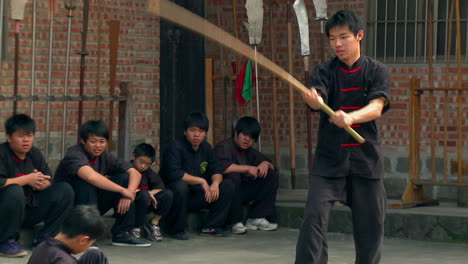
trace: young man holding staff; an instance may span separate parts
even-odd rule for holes
[[[382,64],[361,54],[360,43],[364,36],[362,21],[350,10],[340,10],[327,21],[325,29],[331,46],[336,56],[323,64],[316,67],[312,73],[309,93],[304,93],[304,100],[311,109],[319,110],[324,101],[335,111],[331,117],[321,112],[318,139],[311,176],[308,199],[304,215],[304,222],[298,239],[295,264],[328,263],[327,245],[327,231],[329,214],[334,201],[340,201],[351,208],[356,252],[356,263],[379,263],[384,232],[384,223],[386,203],[386,195],[383,183],[383,163],[377,127],[375,120],[389,109],[389,74],[387,68]],[[343,130],[344,126],[350,126],[366,139],[365,143],[359,143]]]

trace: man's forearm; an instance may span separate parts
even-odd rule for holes
[[[126,172],[129,174],[129,180],[128,189],[132,190],[136,190],[140,183],[142,175],[136,170],[137,169],[131,168]]]
[[[195,176],[193,176],[187,173],[186,172],[182,178],[182,181],[186,182],[188,184],[193,185],[202,184],[207,181],[203,178]]]
[[[249,165],[245,165],[231,164],[224,172],[224,174],[235,173],[247,174],[250,166]]]
[[[224,177],[220,174],[213,174],[211,178],[213,183],[221,184],[220,183],[222,182],[223,178]]]

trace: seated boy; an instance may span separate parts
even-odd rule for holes
[[[0,145],[0,256],[9,257],[24,257],[27,253],[16,241],[21,226],[32,226],[44,220],[44,225],[38,232],[34,241],[35,246],[47,236],[56,234],[67,212],[72,208],[73,200],[73,191],[70,185],[66,183],[53,183],[50,170],[41,152],[33,146],[36,128],[34,120],[24,114],[19,114],[8,118],[5,124],[6,138],[7,142]]]
[[[223,171],[225,179],[230,179],[234,183],[235,189],[231,206],[231,210],[228,221],[232,224],[232,233],[242,234],[248,230],[277,230],[277,224],[267,221],[274,218],[274,210],[278,185],[278,176],[271,161],[264,155],[252,147],[259,137],[261,129],[259,122],[254,117],[243,117],[236,123],[234,136],[218,143],[215,148],[215,151],[220,169]],[[250,209],[246,225],[243,224],[243,209],[241,205],[250,204]]]
[[[170,142],[167,148],[163,153],[160,174],[167,186],[174,194],[174,198],[172,208],[167,218],[168,233],[176,239],[184,240],[189,239],[185,231],[187,224],[187,214],[188,210],[195,211],[205,208],[210,208],[210,213],[204,227],[201,231],[200,235],[223,236],[225,233],[222,228],[225,224],[229,211],[232,198],[233,186],[230,181],[224,181],[221,172],[218,168],[213,150],[209,143],[205,141],[209,125],[209,121],[203,113],[195,112],[188,115],[184,122],[184,132],[185,136]]]
[[[82,264],[107,264],[108,260],[102,251],[95,249],[87,250],[98,238],[104,236],[105,230],[105,224],[97,209],[93,206],[79,205],[72,209],[63,222],[60,229],[60,233],[54,237],[49,237],[34,249],[30,258],[27,264],[73,264],[77,263]],[[77,261],[71,254],[77,254],[86,251]]]
[[[134,147],[132,164],[142,175],[135,201],[136,211],[135,227],[132,231],[138,238],[141,231],[141,227],[143,227],[147,233],[147,237],[152,241],[162,241],[163,238],[160,231],[159,222],[162,217],[167,215],[171,207],[173,198],[172,191],[165,189],[165,186],[162,180],[157,173],[152,170],[150,166],[154,162],[156,155],[155,149],[150,144],[142,143]],[[149,205],[151,210],[155,215],[149,222],[145,223],[145,217],[148,211]]]
[[[135,198],[136,190],[140,182],[141,174],[127,161],[118,158],[106,151],[106,147],[109,136],[109,130],[102,120],[89,120],[83,124],[80,130],[80,144],[73,146],[68,149],[66,154],[59,164],[55,176],[58,181],[66,181],[70,183],[75,191],[75,204],[96,205],[101,214],[106,213],[112,206],[116,215],[116,219],[111,231],[112,233],[112,244],[118,246],[150,246],[150,242],[134,237],[129,231],[134,227],[135,213],[135,207],[133,202]]]

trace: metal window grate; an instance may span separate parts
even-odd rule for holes
[[[456,25],[455,0],[376,0],[374,1],[368,1],[368,9],[367,34],[366,50],[368,55],[385,62],[414,63],[426,62],[428,53],[428,13],[430,10],[430,2],[432,5],[433,57],[434,62],[444,62],[448,50],[450,53],[450,60],[454,61],[457,53],[456,36]],[[461,33],[461,51],[464,62],[468,62],[468,1],[460,1]],[[450,41],[450,48],[447,46]],[[448,40],[450,36],[451,41]]]

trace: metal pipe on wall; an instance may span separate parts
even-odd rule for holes
[[[69,74],[70,54],[71,34],[72,20],[73,16],[72,13],[75,7],[71,1],[65,1],[65,7],[68,11],[67,18],[68,16],[67,36],[66,53],[65,76],[64,85],[64,89],[63,94],[65,98],[68,96],[69,80]],[[62,129],[62,133],[61,152],[63,158],[65,151],[66,133],[67,105],[67,101],[63,101],[63,110]]]
[[[33,0],[33,14],[32,35],[32,41],[31,48],[32,52],[31,59],[31,80],[30,91],[30,95],[32,98],[35,94],[34,89],[35,85],[35,81],[36,53],[36,31],[37,15],[36,17],[37,9],[37,0]],[[34,116],[34,101],[30,101],[30,115],[32,119]]]
[[[49,12],[50,16],[49,27],[49,44],[48,67],[48,80],[47,95],[48,99],[46,103],[46,123],[45,146],[45,159],[48,160],[49,158],[49,152],[50,130],[50,104],[49,99],[51,94],[52,86],[52,69],[53,47],[54,24],[55,1],[55,0],[49,0]]]

